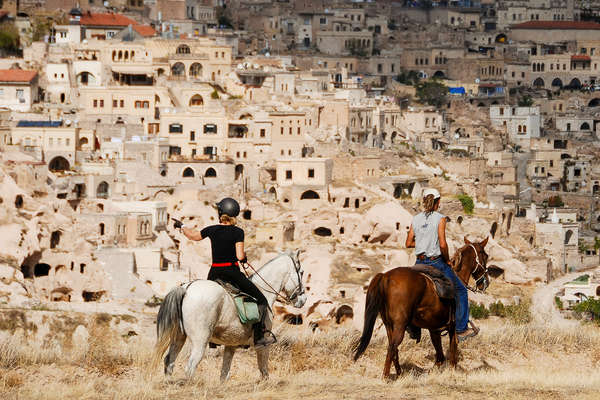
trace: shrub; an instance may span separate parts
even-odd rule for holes
[[[557,195],[555,196],[551,196],[547,201],[548,207],[562,207],[564,206],[564,202],[563,202],[561,197]]]
[[[220,98],[218,91],[215,88],[211,94],[211,98],[215,100]]]
[[[600,299],[595,299],[591,298],[575,305],[572,309],[578,314],[582,314],[586,313],[590,314],[593,320],[600,320]]]
[[[560,310],[562,310],[564,306],[562,300],[557,296],[555,296],[555,301],[556,307]]]
[[[495,316],[502,317],[506,317],[506,309],[503,303],[499,300],[497,302],[490,304],[489,308],[490,314]]]
[[[467,214],[472,214],[474,209],[474,202],[472,198],[468,195],[464,194],[457,196],[463,207],[463,211]]]
[[[472,318],[477,319],[485,319],[489,317],[490,313],[483,303],[478,304],[476,303],[470,303],[470,314]]]
[[[163,301],[163,299],[155,295],[152,296],[152,297],[145,302],[145,306],[150,307],[156,307],[161,305]]]
[[[516,324],[526,324],[532,321],[532,317],[530,309],[531,304],[530,301],[523,301],[518,304],[505,306],[506,314],[511,321]]]

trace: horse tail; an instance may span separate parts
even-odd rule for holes
[[[355,349],[354,360],[355,361],[364,353],[372,337],[374,327],[378,314],[383,311],[385,305],[384,280],[384,274],[378,273],[372,280],[368,288],[366,299],[363,333]]]
[[[172,342],[173,342],[180,336],[186,337],[186,335],[183,323],[182,312],[182,303],[187,290],[184,286],[178,286],[170,291],[162,302],[157,315],[157,340],[153,362],[154,368],[158,366],[163,355]]]

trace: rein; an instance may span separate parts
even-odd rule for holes
[[[475,286],[470,286],[466,281],[465,283],[463,279],[463,283],[467,289],[475,293],[481,292],[482,293],[487,289],[488,283],[487,275],[488,271],[486,267],[481,263],[479,258],[479,254],[477,250],[473,244],[468,244],[467,248],[469,247],[473,249],[475,256],[476,265],[474,270],[470,274],[475,280]],[[480,269],[484,270],[483,271],[480,277],[476,279],[473,275]],[[476,287],[483,281],[484,289],[481,290]]]
[[[249,262],[245,263],[260,279],[270,290],[264,290],[267,292],[276,296],[276,300],[286,303],[291,304],[298,296],[303,294],[304,292],[300,275],[299,270],[294,259],[290,257],[294,264],[294,268],[298,278],[298,285],[295,289],[291,296],[289,296],[285,293],[281,294],[281,290],[278,291],[269,284]]]

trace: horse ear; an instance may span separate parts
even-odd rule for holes
[[[489,236],[484,239],[484,240],[480,242],[480,246],[483,248],[485,248],[485,246],[486,246],[488,242]]]
[[[467,236],[464,236],[464,243],[468,245],[472,243],[468,240]]]

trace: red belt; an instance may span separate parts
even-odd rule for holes
[[[238,264],[237,262],[233,263],[232,262],[228,262],[226,263],[214,263],[213,262],[212,267],[223,267],[234,266],[238,266]]]

